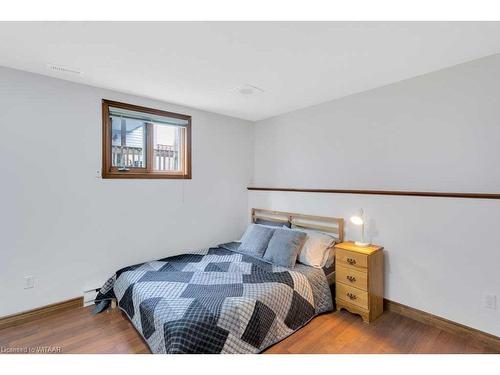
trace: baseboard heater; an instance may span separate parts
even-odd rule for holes
[[[87,290],[83,292],[83,306],[86,307],[94,304],[95,303],[95,299],[97,296],[97,295],[101,288],[95,288],[93,289]]]

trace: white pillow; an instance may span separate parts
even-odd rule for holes
[[[335,244],[335,238],[327,234],[307,229],[298,228],[293,230],[298,230],[307,234],[306,240],[299,254],[298,259],[299,262],[316,268],[322,268],[328,259],[331,247]]]

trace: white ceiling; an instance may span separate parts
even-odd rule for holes
[[[0,65],[189,106],[254,121],[377,87],[500,52],[500,22],[229,22],[127,22],[123,23],[103,22],[0,22]],[[82,76],[53,72],[47,69],[47,64],[57,64],[85,72]],[[264,92],[249,96],[241,95],[233,89],[246,84],[260,87]]]

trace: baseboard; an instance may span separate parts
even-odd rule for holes
[[[31,310],[3,317],[0,317],[0,330],[8,327],[15,326],[39,319],[53,315],[62,312],[74,309],[83,307],[83,297],[79,297],[56,303]]]
[[[384,306],[385,310],[394,312],[404,316],[451,333],[479,341],[483,344],[495,350],[500,352],[500,337],[457,323],[435,315],[407,306],[399,303],[384,299]]]

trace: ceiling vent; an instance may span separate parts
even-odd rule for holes
[[[249,84],[245,84],[243,85],[235,88],[231,90],[231,91],[247,96],[262,93],[264,92],[264,90],[256,86],[254,86]]]
[[[75,69],[68,68],[63,66],[51,64],[47,64],[47,68],[50,70],[58,73],[62,73],[76,75],[81,75],[84,73]]]

